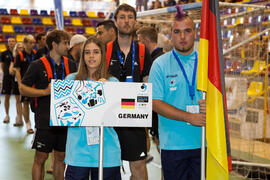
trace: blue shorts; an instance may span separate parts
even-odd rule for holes
[[[98,180],[98,168],[92,167],[81,167],[68,165],[65,174],[65,180],[89,180],[89,176],[91,175],[91,180]],[[121,180],[120,166],[116,167],[107,167],[103,168],[103,180]]]
[[[201,168],[201,149],[194,149],[190,150],[161,150],[161,159],[162,167],[164,175],[164,180],[194,180],[200,180]]]

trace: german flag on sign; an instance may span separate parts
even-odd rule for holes
[[[122,109],[135,109],[135,99],[121,99],[121,105]]]

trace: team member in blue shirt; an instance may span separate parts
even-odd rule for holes
[[[66,170],[65,179],[68,180],[88,180],[91,173],[91,180],[98,180],[99,152],[99,141],[92,137],[99,137],[98,127],[69,127],[68,131],[66,148],[66,152],[65,163],[68,165]],[[98,39],[94,37],[90,37],[83,45],[83,49],[80,60],[78,72],[70,75],[65,79],[74,80],[85,80],[104,81],[107,79],[110,81],[119,81],[115,78],[111,77],[110,78],[107,72],[104,47]],[[104,145],[103,178],[107,180],[121,180],[120,168],[121,164],[121,153],[119,140],[116,131],[111,127],[104,127]],[[91,131],[91,133],[87,132]]]
[[[200,153],[201,141],[201,126],[205,126],[205,101],[201,99],[201,93],[196,88],[196,80],[198,53],[194,50],[195,32],[195,28],[193,20],[187,15],[179,11],[172,24],[172,41],[174,48],[173,50],[161,56],[155,60],[150,71],[149,82],[153,84],[153,108],[159,115],[159,131],[161,155],[162,166],[165,180],[180,179],[187,180],[200,179],[200,161],[201,157]]]

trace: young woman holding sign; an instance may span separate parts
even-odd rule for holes
[[[65,176],[65,180],[88,180],[90,175],[92,180],[98,180],[99,154],[99,127],[69,127],[68,130],[65,162],[67,165]],[[70,80],[81,80],[104,81],[118,81],[116,78],[110,77],[107,72],[104,45],[99,40],[92,36],[87,39],[82,48],[81,57],[79,64],[78,72],[70,75],[65,79]],[[121,180],[120,168],[121,164],[121,152],[118,137],[115,131],[112,127],[104,127],[104,146],[103,175],[103,179],[110,180]]]

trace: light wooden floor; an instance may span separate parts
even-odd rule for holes
[[[31,180],[31,171],[34,154],[34,152],[31,148],[31,142],[34,135],[27,135],[25,126],[20,128],[12,126],[15,121],[16,112],[15,105],[15,99],[12,95],[10,106],[10,118],[11,122],[8,124],[3,124],[2,122],[5,115],[4,111],[3,100],[3,96],[0,96],[1,103],[0,106],[0,180]],[[147,165],[149,180],[161,180],[161,168],[160,157],[156,149],[155,145],[152,144],[150,152],[154,157],[153,161]],[[125,175],[122,171],[122,180],[128,180],[130,175],[128,164],[127,162],[124,162],[124,167],[126,171]],[[245,144],[246,143],[239,140],[232,140],[233,147],[238,144],[241,143]],[[54,178],[49,174],[45,174],[45,180],[51,180]],[[235,180],[240,179],[230,174],[230,179]],[[31,114],[31,120],[33,125],[33,114]],[[46,164],[46,170],[49,163],[48,161]]]

